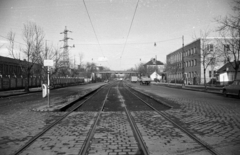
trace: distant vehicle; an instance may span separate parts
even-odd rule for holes
[[[138,77],[136,76],[131,76],[131,81],[132,83],[136,83],[138,81]]]
[[[226,96],[230,95],[237,95],[240,99],[240,80],[236,80],[231,84],[229,85],[224,87],[222,92],[224,96],[228,97]]]
[[[146,76],[143,76],[139,79],[140,85],[149,85],[151,81],[151,79],[150,78]]]
[[[108,80],[104,80],[105,84],[106,83],[110,82]]]

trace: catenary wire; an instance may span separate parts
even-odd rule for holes
[[[135,16],[138,6],[139,0],[138,0],[136,5],[133,17],[131,22],[127,36],[125,42],[123,49],[121,53],[120,60],[120,68],[122,65],[122,56],[125,50],[125,49],[128,39],[132,26]]]
[[[131,22],[127,36],[124,44],[123,50],[122,50],[120,58],[122,58],[123,52],[124,54],[125,49],[128,39],[130,33],[133,23],[136,13],[138,6],[139,0],[138,0],[136,5],[133,17]]]
[[[102,48],[97,35],[94,27],[89,13],[88,10],[87,6],[86,5],[85,0],[83,0],[84,6],[85,8],[89,19],[94,33],[97,40],[99,46],[102,54],[103,56],[104,57],[105,57],[104,52],[103,54]],[[109,62],[107,60],[108,65],[110,66]]]
[[[147,42],[139,42],[125,43],[129,45],[133,45],[148,44],[153,44],[155,41],[157,43],[166,42],[174,40],[177,40],[183,37],[177,37],[175,38],[168,39],[166,40],[153,41],[149,42],[151,41]],[[124,43],[120,44],[119,44],[104,43],[100,45],[110,45],[108,46],[115,45],[120,46],[124,45]],[[89,43],[76,43],[76,45],[97,45],[99,44]]]
[[[22,44],[23,45],[27,45],[25,44],[17,41],[13,41],[16,43]],[[8,38],[1,35],[0,36],[0,37],[4,38],[8,40]]]

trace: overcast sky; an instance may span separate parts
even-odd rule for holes
[[[93,62],[99,65],[107,66],[113,70],[122,70],[130,68],[141,62],[146,62],[156,56],[159,61],[166,62],[166,55],[182,47],[182,40],[181,38],[184,34],[184,43],[187,44],[193,41],[195,35],[199,36],[199,30],[210,30],[214,31],[217,25],[213,19],[220,16],[224,17],[232,12],[230,5],[232,0],[139,0],[139,4],[137,0],[84,0],[91,18],[89,19],[86,9],[82,0],[0,0],[0,36],[6,37],[8,32],[11,30],[16,33],[16,41],[23,43],[22,36],[23,23],[24,24],[31,20],[44,29],[47,42],[61,47],[63,43],[58,41],[63,39],[63,35],[59,33],[64,30],[65,26],[73,32],[68,35],[74,40],[69,40],[69,45],[75,44],[75,48],[71,48],[69,52],[71,60],[75,58],[75,62],[79,62],[78,58],[79,52],[84,55],[84,62]],[[4,56],[8,56],[6,39],[0,37],[0,55]],[[128,34],[132,20],[133,20],[132,26],[129,35]],[[138,4],[135,16],[133,19],[135,9]],[[94,31],[91,25],[90,19],[93,23]],[[216,32],[210,35],[217,36]],[[153,46],[155,41],[158,46]],[[124,46],[127,39],[126,47]],[[94,34],[95,29],[96,35]]]

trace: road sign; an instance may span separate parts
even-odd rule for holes
[[[53,60],[44,60],[44,66],[51,66],[52,68],[53,64]]]

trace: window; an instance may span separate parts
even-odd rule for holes
[[[197,53],[196,52],[196,48],[194,46],[193,50],[193,54]]]
[[[234,85],[238,85],[238,81],[234,81],[233,85],[234,83]]]
[[[212,76],[211,73],[212,75],[212,71],[209,71],[209,78],[213,77]]]
[[[0,74],[3,73],[3,64],[0,64]]]
[[[230,50],[230,48],[229,44],[224,44],[224,52],[226,52]]]
[[[207,51],[213,51],[213,47],[214,49],[213,45],[214,44],[207,44]]]
[[[191,55],[193,54],[193,49],[190,49]]]

